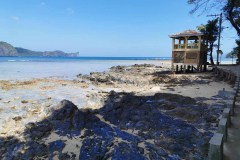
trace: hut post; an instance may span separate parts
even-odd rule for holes
[[[188,37],[184,37],[185,41],[185,49],[187,49],[188,43]]]
[[[172,72],[174,72],[174,52],[172,50],[172,59],[171,63],[173,64],[171,64],[172,68]],[[172,47],[174,50],[175,44],[175,38],[172,38]]]

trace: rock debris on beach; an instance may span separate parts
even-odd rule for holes
[[[64,100],[57,106],[55,111],[47,118],[39,122],[27,124],[26,128],[23,134],[25,140],[21,141],[15,137],[0,138],[0,153],[3,158],[8,159],[26,159],[54,157],[61,159],[106,159],[110,158],[115,159],[202,159],[206,157],[208,142],[212,135],[211,129],[217,129],[211,124],[217,121],[216,112],[220,112],[221,107],[213,109],[203,104],[198,104],[194,99],[178,95],[166,94],[156,94],[153,96],[136,96],[130,93],[117,93],[112,90],[106,103],[102,108],[97,110],[79,109],[70,101]],[[77,140],[79,145],[78,153],[63,152],[64,146],[69,145],[60,137],[68,137],[70,140],[80,136]],[[53,133],[58,135],[60,139],[50,141],[46,139],[50,139]],[[182,115],[181,110],[189,112]]]
[[[65,88],[76,85],[87,90],[86,99],[94,104],[98,103],[99,107],[94,108],[89,106],[81,108],[70,101],[64,99],[59,105],[50,105],[50,102],[54,103],[54,95],[44,97],[49,103],[40,107],[36,107],[29,111],[33,117],[38,114],[47,110],[49,114],[42,116],[41,120],[29,122],[24,116],[13,116],[11,123],[17,125],[21,122],[26,124],[23,132],[18,131],[17,135],[8,136],[7,130],[0,138],[0,159],[60,159],[64,160],[69,159],[117,159],[121,160],[130,159],[162,159],[166,160],[195,159],[205,159],[207,155],[208,143],[217,127],[218,118],[224,107],[220,100],[214,100],[214,102],[219,101],[219,103],[208,103],[213,97],[214,92],[208,96],[202,97],[199,95],[195,98],[182,95],[186,94],[183,89],[179,91],[177,87],[191,87],[195,84],[196,93],[201,92],[202,85],[208,87],[212,79],[210,74],[202,76],[194,75],[192,76],[174,75],[170,73],[168,68],[146,64],[141,65],[111,67],[107,72],[94,72],[89,75],[79,75],[77,80],[72,81],[56,80],[45,80],[42,82],[38,80],[14,83],[4,81],[0,87],[7,91],[13,88],[30,88],[45,82],[46,86],[37,86],[43,91],[48,91],[60,86],[55,86],[58,84]],[[16,100],[29,109],[38,103],[33,100],[17,98]],[[159,87],[160,84],[165,84],[165,90],[148,92],[155,87]],[[16,110],[20,107],[11,106],[9,109]],[[182,91],[181,95],[175,94]],[[8,100],[11,105],[13,100]]]

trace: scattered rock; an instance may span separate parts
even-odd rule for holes
[[[14,119],[12,120],[18,121],[22,120],[22,117],[18,116],[11,119]]]
[[[128,93],[111,91],[110,93],[104,92],[99,92],[96,94],[90,94],[86,96],[92,102],[101,103],[103,107],[95,110],[85,109],[78,109],[72,102],[65,100],[50,109],[53,109],[50,116],[39,122],[35,123],[28,123],[23,134],[24,142],[12,137],[8,139],[0,137],[0,159],[51,159],[55,158],[60,159],[144,159],[152,159],[205,159],[207,154],[207,145],[212,135],[211,131],[216,130],[216,126],[212,125],[217,121],[218,114],[221,112],[222,106],[220,105],[210,107],[206,105],[197,103],[196,99],[175,94],[158,93],[152,96],[137,96],[132,93]],[[190,83],[207,83],[207,80],[191,79],[191,77],[173,78],[171,73],[161,72],[161,67],[147,64],[140,65],[129,66],[120,66],[112,67],[108,72],[92,72],[89,76],[83,75],[78,75],[83,81],[75,81],[74,84],[91,81],[97,85],[110,85],[122,86],[126,85],[127,87],[136,86],[156,85],[159,83],[167,83],[169,88],[173,87],[176,84],[188,85]],[[70,153],[62,153],[67,144],[68,139],[77,143],[73,145],[78,149],[80,154]],[[20,121],[22,117],[14,117],[14,121]],[[109,96],[103,102],[98,96],[102,98],[107,95]],[[50,137],[52,133],[56,134],[57,139]],[[22,103],[29,103],[23,99]],[[49,142],[51,138],[55,139]],[[62,81],[60,84],[65,85]],[[52,99],[49,96],[48,100]],[[138,78],[144,76],[145,78]]]
[[[22,99],[21,103],[25,104],[29,102],[27,100],[23,100]]]

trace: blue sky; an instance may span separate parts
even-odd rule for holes
[[[190,15],[189,12],[192,7],[187,4],[187,0],[174,0],[170,1],[166,0],[44,0],[1,0],[0,11],[0,40],[5,41],[17,47],[21,47],[33,50],[41,51],[52,50],[62,50],[66,52],[80,52],[80,56],[171,56],[171,40],[167,35],[189,29],[196,29],[197,25],[206,23],[209,18],[204,15]],[[222,46],[223,53],[229,52],[234,45],[234,36],[236,39],[236,32],[231,26],[229,29],[225,29],[223,33]],[[224,26],[229,26],[228,22],[224,22]]]

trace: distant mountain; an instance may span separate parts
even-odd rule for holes
[[[15,47],[15,48],[17,51],[19,56],[43,56],[43,52],[32,51],[30,50],[18,47]]]
[[[17,51],[13,46],[5,42],[0,42],[0,56],[18,56],[18,52]]]
[[[12,45],[5,42],[0,42],[0,56],[40,56],[57,57],[78,57],[79,55],[79,53],[66,53],[62,51],[47,51],[43,52],[39,51],[34,51],[26,49],[19,47],[13,47]]]
[[[79,56],[79,55],[78,51],[77,53],[66,53],[62,51],[45,51],[44,53],[43,51],[43,56],[47,56],[62,57],[75,57]]]

